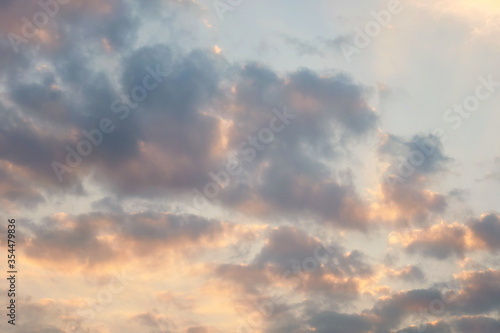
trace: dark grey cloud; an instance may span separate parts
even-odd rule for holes
[[[470,227],[476,237],[477,237],[483,241],[489,249],[496,250],[500,249],[500,219],[499,215],[493,214],[483,216],[480,220],[474,220],[470,223]]]
[[[61,138],[51,135],[50,128],[38,123],[27,117],[13,108],[5,108],[0,104],[0,159],[3,163],[12,164],[10,171],[12,179],[18,179],[22,178],[24,183],[31,184],[32,192],[35,187],[40,191],[48,191],[51,193],[59,193],[63,192],[73,194],[81,194],[85,193],[77,177],[73,175],[69,175],[64,186],[58,182],[51,165],[54,160],[64,160],[65,154],[65,145],[72,142],[69,139]]]
[[[210,180],[207,172],[217,169],[222,163],[221,156],[213,156],[213,152],[219,144],[220,136],[220,123],[216,117],[202,113],[203,108],[209,107],[219,93],[218,82],[220,73],[216,57],[205,51],[195,51],[185,56],[172,60],[171,49],[163,44],[136,50],[124,63],[124,72],[122,80],[124,93],[129,94],[136,85],[142,86],[144,77],[148,74],[147,67],[170,74],[135,110],[122,103],[115,104],[114,110],[119,117],[126,117],[123,124],[130,124],[119,131],[127,134],[130,140],[112,134],[102,146],[111,153],[116,149],[131,150],[135,152],[119,164],[113,156],[99,160],[100,168],[96,178],[101,180],[121,195],[140,195],[157,194],[164,195],[174,191],[190,190],[193,186],[202,186]],[[139,140],[148,147],[149,154],[138,151]],[[160,153],[153,158],[152,151]],[[139,165],[142,171],[136,172]],[[135,117],[131,121],[128,117]]]
[[[307,323],[301,318],[296,316],[290,311],[281,311],[281,312],[273,314],[272,318],[266,323],[264,333],[304,333],[310,331],[307,327]]]
[[[82,46],[89,46],[88,50],[92,49],[91,43],[101,44],[104,39],[113,46],[130,42],[127,31],[134,31],[139,27],[129,22],[126,3],[118,1],[109,1],[106,8],[95,6],[96,3],[82,2],[60,5],[56,14],[43,29],[49,38],[48,42],[34,37],[20,47],[21,51],[17,55],[7,42],[2,40],[0,47],[1,58],[8,61],[8,67],[0,62],[0,71],[8,77],[9,83],[7,91],[9,100],[13,105],[0,111],[3,126],[0,131],[0,142],[3,147],[1,159],[15,164],[18,173],[22,171],[24,177],[28,176],[34,187],[51,193],[65,191],[80,194],[84,193],[77,173],[67,174],[65,183],[60,185],[51,167],[52,161],[64,161],[66,154],[65,145],[75,146],[83,129],[88,129],[108,111],[114,94],[105,75],[99,75],[94,63],[95,54],[84,52]],[[3,12],[14,21],[4,20],[4,24],[11,24],[12,32],[21,33],[17,30],[22,24],[21,18],[25,16],[31,18],[32,14],[41,10],[37,3],[23,4],[16,2],[15,8],[9,8],[10,12]],[[94,20],[91,25],[88,20]]]
[[[453,313],[471,315],[483,315],[493,312],[498,314],[498,309],[500,309],[500,271],[490,269],[485,271],[471,272],[463,273],[460,282],[463,287],[455,301],[449,305],[449,310]]]
[[[210,50],[180,48],[176,36],[187,32],[173,30],[168,43],[138,47],[136,43],[139,30],[146,19],[139,14],[147,13],[158,18],[168,14],[176,22],[187,12],[201,14],[193,3],[155,2],[160,8],[155,14],[150,5],[140,8],[121,1],[111,0],[104,6],[83,2],[60,6],[60,11],[45,28],[50,38],[46,40],[36,38],[21,46],[24,50],[4,69],[9,78],[8,97],[14,105],[0,114],[5,125],[0,130],[0,144],[7,148],[0,153],[0,158],[39,176],[30,178],[34,186],[52,191],[54,187],[80,194],[85,194],[81,181],[89,176],[104,189],[119,197],[171,197],[185,194],[210,182],[209,172],[222,169],[228,154],[238,149],[243,140],[269,123],[273,108],[287,106],[300,117],[262,154],[245,170],[246,180],[233,182],[215,202],[234,209],[241,209],[250,202],[265,202],[266,217],[273,215],[289,217],[298,214],[343,227],[363,230],[367,228],[367,207],[357,194],[353,184],[338,184],[328,165],[349,142],[358,140],[376,128],[379,119],[366,102],[373,92],[344,73],[326,77],[306,69],[282,75],[258,63],[232,64]],[[52,162],[64,163],[68,153],[66,147],[74,148],[87,137],[82,133],[99,127],[99,121],[106,116],[117,126],[80,165],[63,175],[64,181],[60,185],[52,168]],[[170,73],[136,108],[120,99],[142,83],[150,68]],[[101,66],[111,60],[116,66],[112,73]],[[19,6],[14,13],[36,9]],[[341,137],[341,143],[331,143],[334,137]],[[231,125],[226,133],[224,127],[230,121]]]
[[[9,42],[6,38],[0,38],[0,72],[4,78],[11,82],[16,79],[17,76],[21,75],[25,72],[27,68],[33,67],[33,61],[32,57],[28,54],[24,53],[17,54],[13,51],[11,46]]]
[[[348,333],[352,332],[363,333],[367,333],[372,332],[372,324],[367,316],[352,314],[345,314],[333,312],[322,312],[312,316],[306,321],[314,330],[314,332],[323,333]]]
[[[452,159],[444,154],[442,144],[440,140],[437,136],[431,134],[427,135],[421,134],[417,134],[409,140],[393,135],[389,135],[379,148],[380,154],[390,157],[393,162],[393,169],[397,166],[399,159],[408,160],[415,170],[413,174],[407,178],[413,179],[417,178],[421,175],[430,175],[446,171]],[[424,155],[423,160],[414,154]],[[412,156],[416,163],[411,163]],[[399,170],[391,170],[396,172]]]
[[[254,260],[255,264],[260,265],[273,264],[278,266],[285,270],[294,264],[299,263],[307,257],[313,257],[317,247],[320,246],[320,241],[309,236],[305,231],[290,227],[281,227],[271,231],[265,246],[261,250]],[[336,251],[335,255],[340,255],[341,251],[340,249],[329,248],[330,251]]]
[[[35,258],[41,261],[71,262],[75,260],[81,264],[87,265],[91,267],[99,263],[111,260],[116,257],[116,252],[106,243],[98,239],[98,235],[102,226],[99,226],[99,221],[103,221],[105,217],[98,214],[92,214],[74,219],[75,224],[73,228],[66,228],[61,225],[59,221],[52,218],[47,218],[39,224],[32,223],[27,227],[32,236],[25,250],[28,257]]]
[[[6,8],[7,8],[16,0],[1,0],[0,2],[0,6]]]
[[[455,325],[459,333],[481,332],[482,333],[493,333],[500,332],[500,321],[496,319],[482,316],[476,317],[467,317],[461,318],[455,321]]]
[[[433,300],[440,300],[442,296],[441,292],[436,289],[418,289],[396,293],[388,298],[378,301],[370,312],[377,317],[377,323],[378,331],[382,332],[397,328],[408,315],[417,314],[419,309],[427,309]]]
[[[209,240],[213,239],[224,232],[224,228],[221,222],[207,219],[192,215],[188,216],[184,216],[169,214],[145,213],[140,213],[132,216],[121,225],[120,230],[123,236],[131,239],[137,242],[143,242],[152,243],[159,242],[170,245],[189,242],[195,242],[205,238]]]
[[[0,188],[1,198],[4,202],[3,208],[6,210],[13,208],[23,206],[31,209],[35,208],[39,204],[45,202],[45,198],[41,192],[35,188],[32,187],[29,181],[22,177],[11,171],[6,167],[2,170],[0,170]]]
[[[367,218],[367,207],[357,194],[353,183],[339,184],[325,162],[340,158],[340,151],[347,142],[359,139],[374,129],[379,119],[366,103],[366,99],[371,93],[369,89],[353,81],[350,77],[341,74],[330,77],[324,77],[305,69],[292,73],[284,78],[280,77],[270,69],[257,64],[249,64],[239,72],[235,86],[234,100],[238,108],[247,112],[234,111],[229,115],[235,125],[231,128],[229,145],[240,153],[239,157],[245,165],[245,175],[232,183],[220,196],[222,202],[236,207],[245,206],[251,201],[261,201],[266,210],[292,217],[298,214],[313,217],[324,223],[329,223],[347,228],[360,229],[366,228]],[[276,133],[274,141],[264,148],[257,146],[255,150],[248,141],[261,129],[269,126],[269,122],[275,115],[273,108],[281,110],[284,105],[293,118],[282,132]],[[334,137],[341,137],[338,143],[333,142]],[[255,154],[250,157],[252,149]]]
[[[159,45],[140,49],[127,56],[123,61],[122,91],[125,95],[145,77],[148,67],[170,72],[169,77],[135,111],[120,104],[126,111],[114,113],[112,106],[120,94],[111,87],[111,83],[105,74],[88,71],[89,60],[75,61],[69,72],[62,61],[54,71],[40,75],[40,83],[27,85],[22,82],[12,85],[11,94],[24,115],[41,119],[50,128],[49,119],[68,125],[68,131],[57,136],[48,136],[44,141],[55,141],[50,146],[53,151],[47,151],[48,145],[38,138],[32,140],[42,147],[22,153],[11,151],[12,156],[5,156],[8,161],[25,157],[27,166],[44,164],[48,177],[53,171],[48,167],[53,161],[64,162],[67,144],[72,147],[85,138],[82,132],[98,128],[99,120],[104,116],[111,117],[118,129],[105,137],[102,144],[71,174],[65,176],[75,180],[91,172],[103,186],[107,186],[119,195],[166,195],[175,189],[188,189],[194,186],[202,186],[211,180],[208,176],[209,171],[218,169],[223,163],[222,154],[218,156],[212,153],[220,144],[221,124],[217,116],[201,112],[226,100],[218,83],[228,68],[221,58],[204,51],[197,51],[175,58],[169,46]],[[328,157],[333,156],[335,148],[329,144],[332,128],[337,126],[349,136],[362,134],[374,128],[376,117],[363,101],[367,91],[344,76],[326,79],[306,70],[291,74],[288,83],[271,71],[252,65],[240,70],[236,85],[236,103],[243,108],[248,107],[256,111],[240,113],[233,120],[235,131],[230,135],[228,145],[236,149],[241,133],[249,133],[269,121],[271,106],[288,101],[297,104],[296,98],[317,100],[318,109],[311,115],[302,110],[302,120],[291,126],[281,145],[274,145],[248,169],[250,178],[254,180],[261,163],[269,163],[263,183],[233,184],[221,198],[223,205],[238,206],[256,195],[258,200],[265,201],[279,213],[303,211],[307,214],[320,217],[327,222],[339,224],[351,228],[364,229],[366,222],[366,208],[351,184],[341,185],[334,182],[327,167],[310,153],[311,148]],[[70,104],[69,92],[50,87],[60,80],[69,84],[84,79],[78,90],[87,98]],[[150,151],[159,150],[164,163],[155,162],[139,145],[147,145]],[[35,133],[34,128],[27,128],[24,142]],[[80,134],[77,137],[68,138],[69,129]],[[300,191],[289,191],[290,186],[303,187]],[[17,140],[13,132],[7,142]],[[301,176],[306,181],[293,185]],[[124,115],[128,116],[122,122],[116,119]]]
[[[11,99],[26,111],[32,114],[38,120],[47,120],[59,122],[63,122],[68,115],[62,105],[68,102],[64,100],[64,95],[60,90],[51,88],[56,84],[55,78],[52,74],[49,74],[42,76],[40,83],[30,83],[32,84],[21,83],[16,86],[14,85],[10,87],[12,89],[10,93]]]

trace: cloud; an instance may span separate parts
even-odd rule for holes
[[[378,151],[380,160],[389,164],[383,176],[380,197],[385,211],[396,211],[398,222],[405,225],[411,224],[416,222],[421,224],[427,222],[428,216],[444,213],[448,205],[448,196],[430,191],[426,188],[432,179],[448,170],[448,166],[452,159],[444,155],[441,141],[436,136],[419,134],[414,136],[409,140],[393,135],[384,135]]]
[[[443,223],[433,226],[428,229],[418,230],[414,230],[406,234],[394,233],[390,235],[390,241],[394,243],[401,243],[407,252],[412,254],[416,253],[442,260],[446,259],[453,255],[462,258],[465,254],[468,248],[467,241],[467,229],[464,225],[456,224],[450,224]]]
[[[378,117],[367,104],[366,99],[370,93],[368,89],[356,83],[350,78],[341,74],[329,77],[322,77],[310,70],[300,70],[282,78],[268,68],[255,64],[249,64],[242,69],[234,86],[234,110],[230,115],[232,123],[229,133],[228,148],[238,151],[245,173],[223,190],[220,196],[220,202],[248,213],[263,216],[277,215],[294,216],[298,214],[312,217],[321,222],[352,229],[367,229],[367,207],[356,191],[353,184],[339,184],[326,163],[338,156],[341,144],[332,142],[333,136],[340,136],[345,144],[364,136],[374,130]],[[250,143],[260,129],[267,127],[274,116],[272,110],[283,106],[293,117],[282,131],[275,133],[275,139],[265,146]]]
[[[229,54],[231,43],[219,40],[226,28],[207,19],[213,9],[189,0],[153,0],[142,3],[114,0],[72,0],[15,53],[7,39],[0,40],[0,205],[18,221],[18,248],[26,266],[25,277],[33,298],[20,299],[26,322],[20,323],[18,332],[63,333],[71,320],[85,332],[137,331],[202,333],[232,331],[239,310],[245,314],[278,295],[272,314],[263,321],[262,332],[399,333],[422,308],[447,294],[437,289],[442,283],[422,265],[386,268],[375,261],[378,253],[383,253],[383,242],[365,242],[369,230],[387,222],[411,228],[390,234],[390,242],[404,252],[442,260],[464,257],[466,265],[496,254],[499,248],[500,216],[493,212],[466,221],[429,226],[429,221],[444,217],[451,197],[463,199],[455,204],[466,205],[462,191],[438,193],[435,181],[448,174],[451,162],[438,137],[421,133],[407,138],[385,134],[377,154],[386,167],[376,202],[381,212],[373,212],[366,186],[369,177],[363,168],[368,156],[359,161],[351,155],[384,124],[384,117],[371,106],[377,103],[376,89],[361,82],[371,82],[361,66],[357,78],[343,72],[275,67],[276,61],[237,60],[242,54]],[[499,273],[486,261],[472,266],[477,271],[455,273],[461,288],[453,301],[426,327],[429,333],[469,332],[498,332]],[[91,287],[100,286],[115,266],[138,267],[142,280],[131,283],[122,300],[135,300],[127,306],[115,301],[97,321],[85,323],[77,316],[84,306],[82,299],[48,299],[44,293],[56,287],[56,295],[86,294]],[[68,151],[77,147],[105,117],[116,127],[59,182],[52,167],[54,161],[67,164]],[[22,34],[22,17],[30,17],[41,8],[37,3],[0,0],[0,30]],[[324,58],[347,37],[303,39],[294,36],[281,39],[300,54]],[[218,186],[214,177],[234,155],[240,159],[242,171],[225,185]],[[193,188],[202,191],[211,182],[220,192],[207,208],[193,207]],[[383,272],[397,285],[423,284],[432,278],[427,289],[394,290],[394,286],[378,285]],[[258,135],[273,124],[282,126],[265,146]],[[145,82],[156,83],[141,102],[132,97]],[[496,12],[485,3],[465,5],[461,0],[456,10],[481,7]],[[335,169],[347,169],[344,181],[337,180]],[[70,202],[75,211],[60,212],[59,206]],[[328,243],[339,231],[343,245]],[[404,331],[416,333],[418,329],[411,325]],[[343,165],[359,163],[353,170]],[[382,99],[388,93],[381,85]]]
[[[407,233],[393,232],[389,237],[389,241],[394,244],[401,244],[407,253],[413,254],[417,254],[442,260],[455,256],[463,259],[466,253],[474,251],[485,250],[493,252],[497,251],[499,247],[498,238],[500,227],[500,217],[496,214],[485,214],[479,219],[473,219],[466,224],[454,223],[450,224],[443,221],[441,224],[434,225],[424,229],[415,229]]]
[[[361,285],[373,276],[374,272],[365,255],[358,251],[346,252],[340,247],[322,245],[319,240],[310,236],[304,231],[291,227],[279,227],[271,231],[264,245],[251,263],[246,265],[224,264],[215,267],[215,276],[229,282],[231,287],[236,289],[239,296],[235,297],[235,301],[246,306],[257,301],[248,300],[269,294],[273,287],[278,287],[282,289],[283,302],[287,300],[287,295],[290,289],[304,294],[317,294],[319,298],[328,295],[329,298],[349,301],[358,297],[361,292]]]
[[[391,166],[394,173],[398,172],[397,168],[401,162],[401,158],[408,161],[414,169],[411,175],[405,177],[412,181],[417,181],[420,176],[436,174],[447,170],[447,165],[452,159],[444,155],[442,144],[439,138],[431,134],[427,135],[419,134],[414,136],[410,140],[406,140],[400,137],[392,135],[387,135],[384,139],[379,149],[380,154],[388,157],[392,162]]]
[[[196,326],[198,327],[191,327],[187,329],[186,333],[207,333],[209,332],[208,328],[200,326]]]
[[[485,333],[494,333],[500,331],[500,321],[495,319],[482,316],[476,317],[464,317],[459,319],[455,321],[455,325],[460,333],[478,332]]]
[[[393,278],[397,278],[402,280],[406,282],[422,282],[426,280],[426,277],[424,271],[420,268],[416,266],[410,265],[398,270],[389,270],[388,275],[389,277]]]
[[[17,317],[15,323],[16,332],[25,333],[66,333],[66,325],[68,322],[68,318],[71,318],[75,310],[75,306],[70,302],[55,299],[47,298],[36,300],[32,300],[31,297],[23,297],[23,299],[18,298],[15,303],[22,302],[23,313],[31,319],[28,321],[20,320]],[[95,333],[101,333],[98,329]]]
[[[56,214],[36,223],[29,223],[26,227],[27,234],[24,247],[27,256],[37,264],[42,265],[49,264],[57,268],[70,270],[78,268],[91,269],[102,267],[106,264],[144,256],[155,251],[174,250],[185,249],[185,256],[193,252],[197,246],[203,247],[218,246],[218,242],[225,236],[227,237],[234,232],[241,234],[228,223],[203,218],[195,216],[183,216],[172,214],[163,214],[148,212],[134,214],[116,213],[101,213],[97,212],[73,216],[63,213]]]
[[[421,326],[415,327],[415,326],[402,329],[403,330],[399,330],[395,333],[419,333],[423,331],[430,333],[453,333],[451,326],[447,323],[442,321],[438,321],[440,322],[436,322],[426,323],[425,326],[419,327]]]
[[[320,222],[351,229],[366,230],[368,221],[366,204],[357,193],[354,184],[338,184],[328,165],[351,143],[359,141],[375,130],[380,118],[367,103],[374,91],[345,74],[325,76],[307,69],[282,74],[255,62],[235,64],[205,48],[180,48],[176,39],[185,32],[174,30],[166,42],[143,44],[137,43],[139,32],[148,22],[138,14],[146,13],[157,18],[171,8],[178,17],[188,13],[201,14],[192,2],[157,2],[159,13],[118,1],[103,2],[95,0],[90,2],[76,1],[60,7],[60,11],[43,30],[47,39],[33,39],[9,65],[8,105],[0,111],[0,145],[6,147],[0,154],[0,159],[27,174],[31,183],[49,193],[62,192],[84,195],[83,181],[89,178],[110,194],[122,198],[176,197],[184,201],[193,188],[202,188],[213,179],[208,174],[224,167],[228,156],[236,151],[247,138],[269,124],[273,109],[285,106],[299,118],[287,127],[266,150],[245,166],[245,174],[222,191],[215,204],[268,218],[296,215],[315,218]],[[94,147],[90,155],[83,158],[80,165],[63,174],[64,181],[59,183],[52,167],[54,161],[65,164],[70,149],[76,150],[79,143],[89,138],[83,133],[97,129],[102,118],[110,118],[116,129],[103,137],[102,143]],[[127,102],[135,87],[142,86],[148,67],[169,74],[141,103]],[[29,67],[29,79],[20,72]],[[81,45],[85,45],[87,52],[82,52]],[[33,8],[22,8],[27,12]]]
[[[473,220],[470,225],[470,227],[475,236],[485,243],[487,248],[492,250],[496,250],[500,249],[500,216],[495,214],[491,214],[487,215],[483,215],[480,220]]]
[[[316,45],[313,43],[307,41],[301,40],[297,37],[283,36],[282,38],[285,43],[295,48],[295,49],[299,56],[316,56],[323,57],[324,55],[323,51]]]
[[[134,315],[130,318],[130,320],[142,326],[144,326],[157,329],[170,327],[170,320],[165,316],[156,313],[146,312]]]
[[[389,297],[378,301],[370,312],[377,317],[376,324],[382,331],[397,328],[408,315],[418,312],[421,308],[426,309],[433,300],[441,299],[442,296],[440,291],[436,289],[419,289],[400,292]]]
[[[65,144],[70,142],[42,130],[44,127],[14,109],[7,110],[0,105],[0,145],[2,149],[0,153],[0,158],[4,165],[9,165],[9,172],[13,173],[12,177],[15,179],[22,177],[25,181],[36,185],[37,188],[50,190],[58,192],[76,193],[83,194],[83,189],[79,183],[75,181],[74,177],[69,178],[64,188],[61,187],[54,175],[51,165],[52,161],[63,158],[65,149]]]
[[[484,271],[470,272],[462,272],[456,277],[463,287],[456,299],[450,306],[450,311],[454,313],[472,315],[487,314],[498,309],[500,305],[500,278],[500,271],[489,269]]]
[[[13,167],[13,165],[6,163],[1,163],[4,167],[0,172],[0,199],[2,202],[5,209],[13,210],[20,207],[29,207],[34,208],[39,204],[45,202],[45,199],[42,193],[38,190],[30,186],[29,182],[22,176],[22,171]]]
[[[310,317],[307,322],[313,329],[315,332],[322,333],[347,333],[351,332],[368,333],[372,331],[372,324],[367,316],[352,314],[345,314],[333,312],[321,312]]]
[[[263,270],[258,267],[254,266],[243,265],[227,264],[222,264],[215,268],[215,274],[220,278],[225,279],[239,285],[243,287],[244,292],[250,294],[258,294],[258,288],[260,287],[269,285],[272,282],[266,271]]]

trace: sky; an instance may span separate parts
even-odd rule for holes
[[[284,1],[240,0],[54,0],[26,1],[0,0],[0,237],[2,274],[8,277],[8,225],[15,224],[16,293],[9,296],[10,281],[0,283],[1,331],[23,333],[495,333],[500,332],[500,114],[497,108],[500,102],[500,4],[495,0]],[[15,298],[16,316],[12,323],[6,308]]]

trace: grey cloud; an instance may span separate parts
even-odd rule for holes
[[[298,262],[299,263],[306,258],[314,255],[316,248],[321,245],[317,240],[311,237],[305,232],[292,227],[280,227],[280,228],[272,230],[266,244],[261,250],[254,260],[255,264],[260,265],[264,265],[270,263],[276,264],[283,269],[287,269],[292,265]],[[340,249],[336,251],[340,253]],[[331,251],[335,251],[333,248]]]
[[[251,294],[258,294],[259,290],[258,287],[265,286],[270,283],[270,279],[266,271],[258,267],[254,266],[244,266],[232,264],[222,264],[217,266],[214,272],[217,277],[224,279],[234,282],[243,287],[245,292]]]
[[[300,38],[287,36],[282,36],[283,41],[287,44],[295,48],[295,49],[299,56],[316,56],[323,57],[324,53],[318,46],[313,43],[303,40],[298,39]]]
[[[113,213],[124,213],[124,211],[120,203],[115,198],[109,197],[105,197],[105,198],[92,202],[92,208],[95,210],[108,212]]]
[[[429,333],[453,333],[451,326],[447,323],[442,321],[435,323],[434,322],[430,323],[425,323],[425,326],[420,327],[420,326],[414,327],[416,326],[406,328],[401,330],[399,330],[395,333],[420,333],[423,331]]]
[[[96,265],[114,260],[118,261],[124,259],[123,255],[130,255],[143,256],[158,248],[172,249],[179,247],[188,248],[194,251],[195,245],[203,241],[207,244],[216,240],[232,230],[230,226],[214,220],[209,220],[195,216],[183,216],[148,212],[131,215],[120,213],[103,213],[97,212],[73,216],[66,215],[50,217],[36,223],[31,222],[25,227],[28,240],[25,245],[26,256],[37,259],[42,262],[50,262],[54,264],[72,263],[85,268],[92,268]],[[102,233],[112,235],[131,250],[118,253],[113,245],[99,237]]]
[[[191,327],[187,329],[186,333],[209,333],[208,328],[200,326],[196,326],[198,327]]]
[[[121,226],[120,230],[124,236],[139,242],[143,241],[150,242],[160,241],[166,244],[183,243],[187,241],[194,242],[203,238],[212,239],[216,236],[224,233],[224,228],[221,222],[215,221],[192,215],[186,217],[177,215],[149,213],[140,213],[132,216]]]
[[[17,125],[2,128],[0,139],[4,145],[12,147],[15,140],[22,150],[7,149],[0,158],[45,175],[33,180],[37,186],[60,186],[73,189],[73,193],[85,193],[80,180],[90,175],[105,189],[117,196],[170,196],[202,186],[211,180],[207,172],[220,169],[224,155],[237,148],[243,136],[251,134],[269,121],[272,108],[288,104],[300,113],[301,120],[293,124],[283,134],[281,144],[273,145],[248,168],[247,176],[254,181],[263,163],[269,162],[262,184],[253,181],[233,183],[220,197],[219,203],[237,209],[253,198],[267,202],[269,210],[283,216],[300,213],[317,219],[321,222],[356,229],[366,229],[367,208],[356,192],[353,184],[337,184],[325,162],[337,156],[338,145],[330,143],[333,131],[341,137],[343,145],[375,129],[378,118],[365,102],[372,92],[346,75],[324,77],[305,69],[283,76],[254,62],[242,67],[229,63],[221,56],[206,50],[180,51],[175,40],[167,45],[154,45],[135,49],[135,40],[141,23],[137,14],[142,9],[129,7],[123,2],[111,1],[109,11],[86,4],[77,10],[74,5],[62,6],[56,20],[58,25],[50,25],[49,30],[57,39],[51,46],[32,41],[39,51],[35,59],[47,64],[47,68],[33,76],[35,80],[28,82],[21,75],[13,76],[9,90],[10,97],[15,104],[15,112],[4,116]],[[110,117],[117,127],[71,174],[65,174],[66,182],[59,184],[50,166],[53,161],[64,162],[67,144],[73,147],[84,138],[82,131],[97,128],[102,117]],[[122,93],[126,94],[145,77],[147,66],[171,73],[124,121],[119,120],[121,113],[112,111],[111,106]],[[117,55],[119,81],[101,71],[95,62],[95,55],[102,53],[106,40]],[[221,149],[221,119],[234,122],[225,149]],[[44,137],[31,125],[21,119],[37,120],[44,128]],[[234,95],[227,89],[232,85],[237,89]],[[82,13],[91,13],[89,22]],[[245,112],[232,112],[232,106]],[[82,52],[82,45],[86,45],[86,52]],[[290,186],[298,189],[292,192]]]
[[[377,117],[366,104],[365,98],[369,93],[368,89],[353,82],[349,77],[341,75],[324,78],[308,70],[303,70],[290,74],[287,79],[281,78],[269,69],[257,64],[249,64],[239,74],[235,90],[236,104],[252,112],[235,112],[234,117],[234,126],[231,132],[230,146],[235,149],[262,128],[266,127],[273,116],[272,110],[277,106],[286,105],[289,112],[296,116],[284,131],[276,134],[276,139],[264,150],[256,152],[256,159],[245,165],[246,177],[233,184],[221,194],[221,200],[232,206],[239,206],[255,198],[262,200],[272,211],[291,216],[299,214],[318,218],[320,222],[329,223],[355,229],[364,229],[366,225],[366,206],[357,195],[353,184],[339,184],[334,180],[330,170],[322,161],[334,160],[338,155],[339,145],[332,143],[332,135],[338,132],[342,142],[348,142],[350,137],[362,136],[373,129],[377,121]],[[261,177],[259,182],[250,181]]]
[[[449,308],[452,313],[475,315],[487,314],[491,312],[497,312],[500,307],[500,272],[495,270],[490,269],[485,271],[471,272],[460,278],[460,281],[463,287],[455,301],[449,305]]]
[[[495,333],[500,332],[500,321],[496,319],[480,316],[476,317],[467,317],[461,318],[455,321],[455,325],[458,330],[458,332],[463,333],[477,332],[486,333]]]
[[[271,231],[266,243],[261,249],[251,264],[243,266],[237,265],[218,265],[215,271],[216,276],[221,277],[234,285],[242,288],[248,293],[254,295],[264,292],[276,282],[294,283],[294,288],[301,292],[310,292],[328,296],[337,299],[348,301],[357,297],[359,293],[359,286],[357,278],[370,277],[374,273],[365,256],[360,251],[354,251],[347,253],[340,247],[334,245],[325,247],[316,239],[310,236],[305,232],[292,227],[281,227]],[[304,262],[315,258],[315,269],[309,272],[304,269]],[[335,282],[325,276],[332,275],[336,277]]]
[[[45,202],[45,198],[40,191],[32,187],[29,181],[18,175],[13,171],[8,171],[7,167],[0,171],[0,191],[1,195],[0,198],[9,204],[15,207],[23,206],[25,207],[34,208],[39,204]],[[9,209],[7,204],[3,207],[5,210]]]
[[[281,227],[271,231],[266,244],[261,250],[254,260],[254,264],[261,266],[268,264],[275,265],[284,271],[290,269],[292,265],[300,264],[308,257],[315,258],[315,256],[320,256],[325,260],[324,264],[324,268],[318,267],[318,274],[332,273],[340,277],[354,276],[361,277],[370,276],[373,272],[364,254],[356,250],[346,253],[342,247],[333,245],[326,246],[320,243],[317,239],[313,238],[303,231],[292,227]]]
[[[379,300],[374,306],[370,313],[378,317],[377,324],[380,332],[396,328],[401,324],[404,318],[421,308],[427,308],[433,300],[441,299],[442,296],[440,291],[436,289],[422,289],[418,290],[412,290],[398,293],[393,295],[389,298],[383,300]]]
[[[389,272],[389,276],[394,278],[398,278],[406,282],[422,282],[426,280],[426,276],[423,270],[416,266],[410,265],[406,267],[401,269],[394,272]]]
[[[418,177],[424,175],[434,175],[448,170],[448,166],[452,159],[443,153],[443,147],[441,141],[437,136],[430,134],[426,135],[422,134],[418,134],[408,140],[394,135],[388,135],[386,139],[379,148],[379,152],[382,157],[387,157],[391,163],[391,167],[389,171],[396,175],[401,173],[399,169],[403,160],[407,162],[416,170],[410,175],[405,177],[407,182],[415,182]]]
[[[448,196],[430,192],[426,188],[432,178],[447,171],[452,159],[443,154],[442,144],[437,136],[418,134],[408,140],[394,135],[388,135],[379,147],[379,155],[381,160],[391,163],[382,181],[382,188],[386,204],[393,205],[401,211],[401,224],[426,223],[431,214],[440,214],[445,212],[448,205]]]
[[[490,214],[483,217],[479,220],[474,220],[470,225],[471,229],[475,235],[477,237],[486,243],[487,247],[493,250],[497,250],[500,249],[500,217],[495,214]]]
[[[411,243],[406,246],[406,251],[411,254],[415,253],[419,253],[425,256],[431,257],[442,260],[446,259],[452,256],[456,256],[462,258],[465,254],[467,250],[466,239],[465,240],[467,230],[463,226],[455,225],[436,231],[430,238],[417,238],[411,241]]]
[[[312,316],[312,317],[307,320],[308,324],[314,328],[314,332],[323,333],[348,333],[352,332],[361,333],[367,333],[372,332],[372,324],[366,316],[354,314],[345,314],[333,312],[322,312]]]

